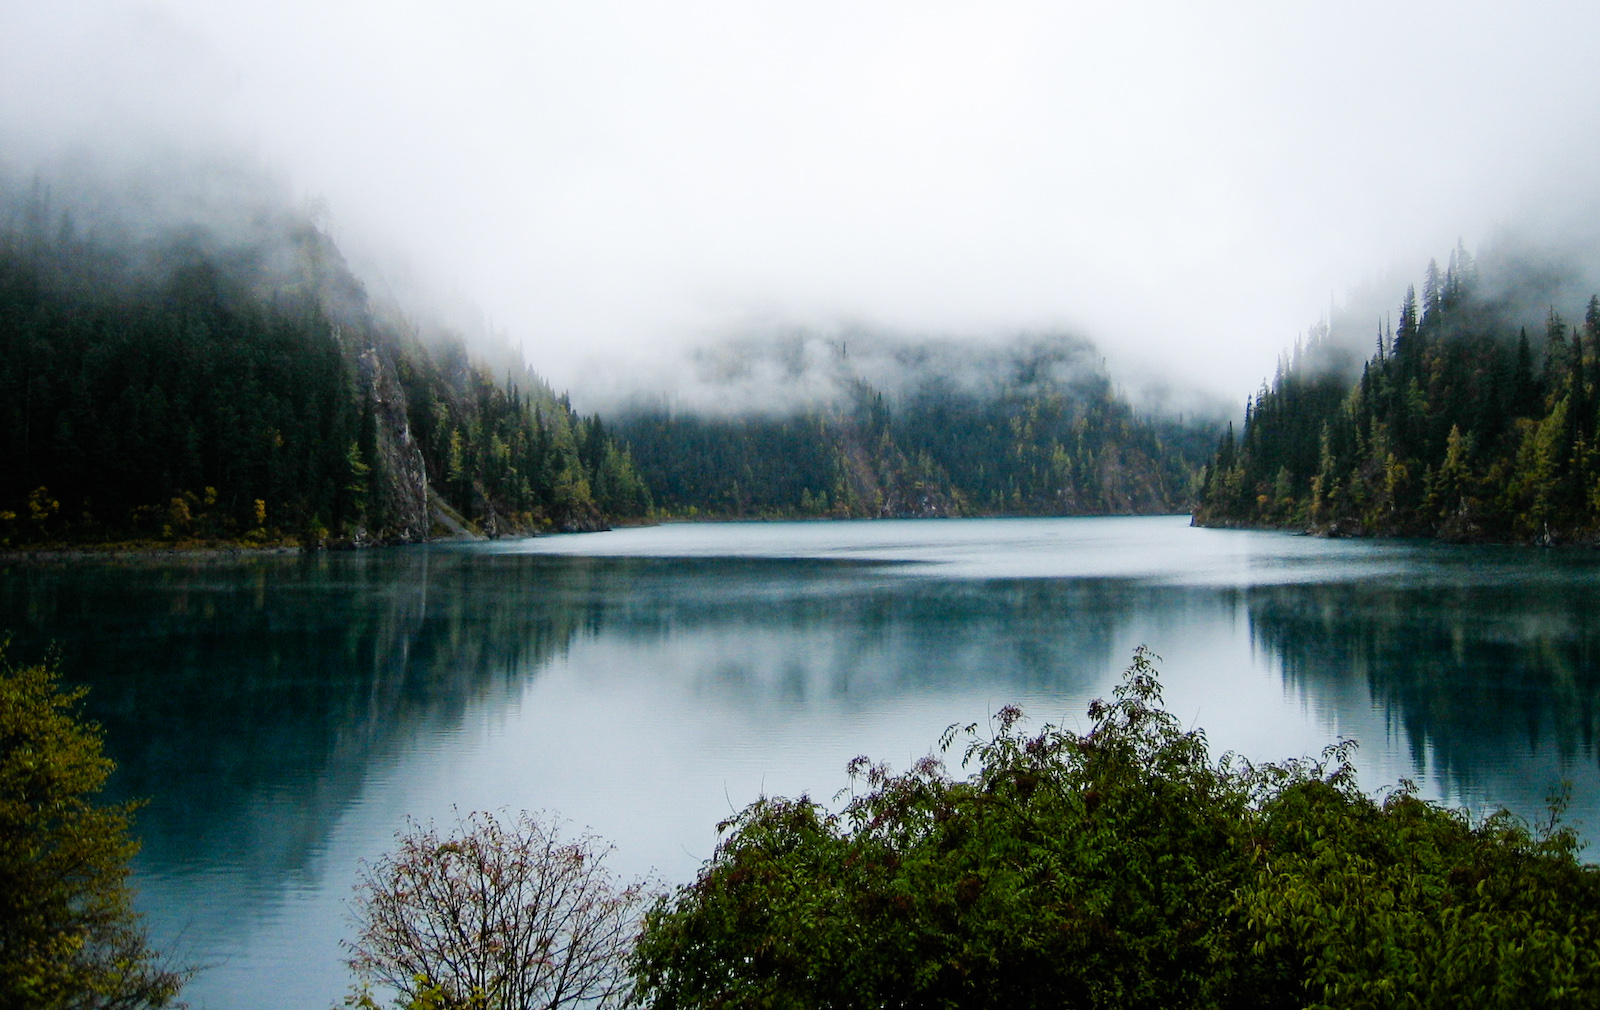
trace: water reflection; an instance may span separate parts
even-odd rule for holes
[[[141,818],[147,862],[157,866],[238,863],[265,877],[303,866],[341,809],[359,793],[367,768],[426,728],[453,726],[470,705],[511,698],[578,637],[610,640],[651,662],[622,669],[620,676],[679,680],[685,690],[756,708],[901,696],[970,684],[977,670],[992,691],[1050,690],[1091,683],[1112,663],[1116,630],[1150,593],[1121,582],[917,583],[861,563],[496,557],[418,550],[311,558],[276,558],[166,566],[142,562],[16,568],[0,579],[0,613],[14,633],[13,654],[22,659],[58,647],[69,679],[91,686],[90,713],[106,727],[118,794],[153,798]],[[289,795],[292,804],[259,802]]]
[[[1410,776],[1435,776],[1445,793],[1461,799],[1485,799],[1531,813],[1539,810],[1552,785],[1564,777],[1572,782],[1582,814],[1595,805],[1596,737],[1600,729],[1600,670],[1596,646],[1600,623],[1600,589],[1591,584],[1528,579],[1521,585],[1438,585],[1398,588],[1375,585],[1307,585],[1260,587],[1249,592],[1250,619],[1257,642],[1280,660],[1286,682],[1311,694],[1332,695],[1359,685],[1401,732],[1411,760]]]
[[[120,766],[113,785],[118,794],[152,799],[139,818],[148,864],[182,866],[235,863],[264,878],[302,867],[339,811],[359,792],[367,767],[425,724],[449,725],[476,699],[510,690],[518,677],[567,647],[580,626],[599,623],[599,605],[589,600],[589,565],[569,564],[527,583],[421,551],[365,556],[255,559],[239,563],[68,565],[10,570],[0,582],[0,612],[14,633],[13,656],[37,657],[54,644],[69,680],[90,685],[89,712],[106,727],[108,751]],[[292,797],[291,803],[262,803],[274,797]]]
[[[904,696],[970,685],[976,674],[995,687],[1015,690],[1054,689],[1096,680],[1110,662],[1119,629],[1147,591],[1122,581],[920,581],[864,563],[813,561],[730,561],[613,561],[599,565],[598,614],[605,633],[639,651],[659,650],[658,657],[688,682],[704,690],[737,693],[753,704]]]
[[[554,807],[618,840],[625,864],[683,877],[710,851],[715,821],[762,790],[831,795],[846,759],[863,752],[901,762],[925,752],[943,728],[1020,701],[1040,718],[1071,718],[1112,683],[1136,643],[1164,653],[1169,702],[1183,718],[1209,729],[1215,746],[1269,759],[1314,751],[1337,734],[1361,736],[1368,782],[1411,774],[1436,796],[1536,813],[1551,782],[1573,779],[1578,817],[1600,813],[1594,632],[1600,568],[1587,554],[1468,551],[1190,530],[1175,519],[805,524],[651,530],[466,549],[414,549],[201,563],[92,562],[0,568],[0,629],[14,632],[13,658],[28,658],[57,643],[68,678],[91,685],[90,712],[105,725],[120,795],[148,796],[138,877],[157,928],[215,966],[193,990],[200,1007],[329,1005],[343,989],[341,903],[357,860],[379,852],[402,815],[447,816],[450,805]]]

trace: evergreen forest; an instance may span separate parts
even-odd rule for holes
[[[102,227],[82,227],[37,191],[0,229],[0,513],[0,546],[206,544],[331,546],[602,529],[614,523],[677,517],[755,518],[1127,514],[1185,511],[1192,503],[1216,424],[1140,415],[1116,389],[1090,343],[1063,336],[1026,337],[996,347],[906,340],[878,350],[874,373],[840,343],[818,394],[773,409],[683,411],[634,404],[608,417],[580,415],[508,346],[487,346],[371,299],[327,233],[296,213],[266,212],[243,238],[200,228],[170,228],[133,237]]]
[[[1592,542],[1600,530],[1600,447],[1596,443],[1600,342],[1600,298],[1591,297],[1576,325],[1550,304],[1530,334],[1515,281],[1485,282],[1471,253],[1459,245],[1443,271],[1430,261],[1420,298],[1408,287],[1394,324],[1378,326],[1370,357],[1356,372],[1343,366],[1344,350],[1323,324],[1281,362],[1274,381],[1248,400],[1242,432],[1228,427],[1205,471],[1195,522],[1201,525],[1303,528],[1330,535],[1409,535],[1455,540],[1535,543]]]
[[[376,311],[325,233],[289,215],[274,219],[251,241],[226,244],[205,233],[171,233],[140,242],[100,240],[77,232],[70,214],[53,215],[37,200],[0,236],[0,507],[0,541],[16,546],[44,543],[209,542],[328,544],[422,540],[433,536],[590,529],[650,512],[650,498],[624,452],[523,365],[492,372],[456,334],[427,332],[397,313]]]
[[[1088,342],[1065,336],[1033,336],[991,348],[904,340],[876,349],[877,375],[853,363],[848,346],[835,343],[827,363],[829,394],[784,410],[728,414],[636,407],[621,411],[611,431],[626,445],[661,509],[675,515],[737,517],[916,517],[978,515],[1087,515],[1168,513],[1188,510],[1217,424],[1140,415],[1117,391]]]

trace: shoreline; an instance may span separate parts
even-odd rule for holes
[[[146,559],[203,560],[313,553],[297,545],[248,546],[242,545],[116,545],[47,545],[25,548],[0,550],[0,564],[20,562],[83,560],[125,560]]]
[[[128,560],[139,559],[204,560],[370,550],[368,549],[499,540],[513,540],[696,523],[819,523],[917,519],[934,520],[986,519],[1101,518],[1192,515],[1191,510],[1172,510],[1091,513],[979,512],[961,515],[821,516],[777,515],[662,515],[613,521],[599,529],[517,531],[503,536],[437,536],[422,540],[362,541],[338,540],[309,547],[294,543],[254,545],[222,541],[164,543],[156,541],[130,541],[107,543],[56,542],[0,549],[0,564],[76,560]],[[1266,529],[1307,532],[1295,527],[1274,527],[1227,523],[1192,524],[1217,528]]]
[[[416,541],[373,542],[354,544],[347,541],[308,547],[296,544],[252,545],[225,543],[185,544],[141,543],[135,542],[108,544],[49,544],[18,548],[0,549],[0,564],[109,560],[168,560],[199,561],[329,553],[472,542],[479,540],[445,536]],[[1191,515],[1185,511],[1043,515],[1032,513],[989,513],[965,516],[877,517],[817,516],[803,517],[771,516],[670,516],[618,521],[601,530],[545,531],[481,539],[515,540],[696,523],[708,524],[801,522],[806,523],[857,522],[911,518],[935,520],[960,519],[1122,518]]]
[[[1463,530],[1446,535],[1396,527],[1367,530],[1357,524],[1336,522],[1319,524],[1289,523],[1267,523],[1215,518],[1202,521],[1197,518],[1190,522],[1196,528],[1276,532],[1327,539],[1371,540],[1407,540],[1458,546],[1500,546],[1526,548],[1600,549],[1600,540],[1594,532],[1562,531],[1548,531],[1541,537],[1502,537],[1479,531]]]
[[[335,541],[309,547],[298,544],[251,545],[223,542],[165,544],[132,542],[105,544],[83,544],[61,543],[36,545],[23,548],[0,549],[0,563],[94,560],[229,560],[241,558],[354,552],[383,548],[401,548],[437,544],[487,542],[492,539],[509,540],[531,539],[560,535],[560,531],[530,533],[517,533],[496,538],[447,536],[411,541],[403,540],[368,542]],[[615,527],[659,525],[655,522],[620,523]],[[573,533],[603,532],[579,530]]]

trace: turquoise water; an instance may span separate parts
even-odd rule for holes
[[[1340,736],[1359,738],[1363,780],[1374,788],[1404,775],[1448,802],[1540,813],[1548,790],[1566,778],[1586,836],[1600,840],[1600,553],[1324,540],[1278,534],[1190,529],[1184,517],[673,525],[525,541],[205,562],[73,562],[0,568],[0,628],[13,632],[12,657],[29,660],[55,642],[69,679],[91,685],[90,712],[105,725],[119,794],[151,798],[140,819],[139,900],[161,945],[206,968],[188,994],[199,1008],[330,1007],[344,995],[345,903],[360,860],[381,853],[406,817],[450,818],[452,809],[551,808],[615,841],[617,867],[683,881],[712,850],[715,822],[763,792],[831,797],[845,782],[843,765],[858,753],[903,766],[929,750],[944,727],[1017,703],[1036,719],[1081,724],[1084,703],[1107,692],[1139,643],[1160,653],[1168,706],[1222,749],[1265,760],[1313,752]]]

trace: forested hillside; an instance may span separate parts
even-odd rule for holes
[[[149,542],[339,545],[604,528],[614,520],[664,516],[785,517],[1128,514],[1181,511],[1192,503],[1215,425],[1140,416],[1115,389],[1092,345],[1073,337],[1034,337],[999,345],[858,338],[759,389],[764,404],[719,411],[635,406],[605,419],[580,416],[508,347],[488,365],[483,346],[369,298],[328,235],[295,212],[264,210],[245,228],[81,226],[40,192],[0,205],[0,546]]]
[[[1027,337],[999,347],[926,341],[877,342],[862,354],[862,340],[833,344],[827,361],[806,366],[827,371],[826,383],[809,374],[785,376],[792,385],[823,390],[806,403],[733,414],[641,408],[624,411],[611,430],[627,445],[662,509],[680,515],[881,517],[889,516],[1133,514],[1181,511],[1190,506],[1199,468],[1215,437],[1216,425],[1141,417],[1115,391],[1091,344],[1075,338]]]
[[[217,540],[313,544],[420,540],[447,530],[490,535],[514,531],[602,528],[609,518],[648,513],[649,499],[622,450],[584,422],[532,372],[491,374],[454,334],[424,333],[404,318],[376,312],[326,234],[291,214],[273,216],[247,240],[227,241],[194,229],[112,241],[79,234],[69,214],[53,211],[36,193],[0,232],[0,504],[0,542],[7,544]]]
[[[1196,522],[1203,525],[1263,525],[1307,528],[1335,535],[1418,535],[1453,539],[1531,542],[1592,541],[1600,530],[1600,448],[1596,447],[1598,369],[1600,365],[1600,299],[1590,298],[1581,326],[1569,324],[1552,305],[1531,337],[1516,306],[1529,300],[1512,285],[1481,283],[1477,264],[1464,248],[1457,248],[1444,272],[1430,262],[1420,299],[1409,288],[1392,331],[1380,326],[1372,355],[1355,378],[1333,360],[1339,352],[1322,328],[1280,366],[1276,379],[1248,402],[1243,431],[1225,433],[1206,472]]]

